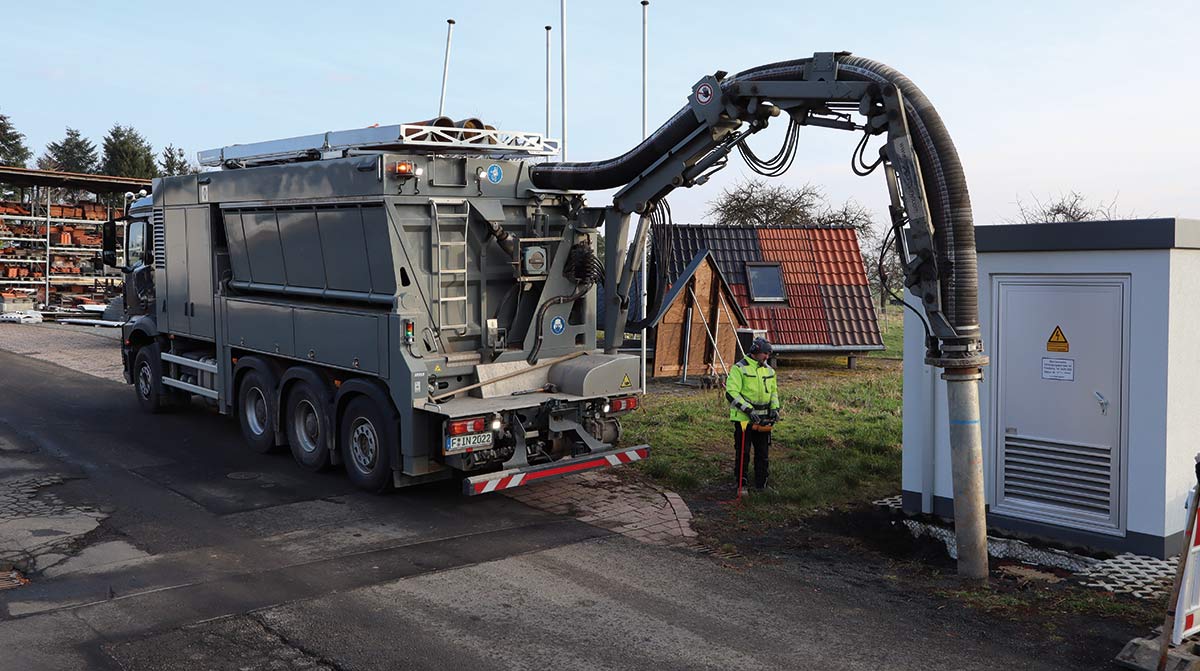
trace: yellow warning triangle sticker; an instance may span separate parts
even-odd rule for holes
[[[1069,352],[1069,343],[1064,334],[1060,326],[1056,326],[1046,345],[1047,352]]]
[[[624,376],[622,381],[619,388],[628,388],[632,386],[632,382],[630,377],[627,372]]]

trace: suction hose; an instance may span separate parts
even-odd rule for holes
[[[913,82],[893,68],[866,58],[845,55],[839,57],[839,79],[896,86],[904,96],[912,139],[920,165],[939,252],[938,263],[942,270],[941,287],[944,300],[943,311],[957,331],[967,337],[975,336],[978,330],[977,273],[973,220],[969,195],[959,157],[945,126],[929,100]],[[689,107],[684,107],[643,142],[621,156],[596,162],[548,163],[536,165],[530,171],[531,181],[540,188],[570,190],[602,190],[626,185],[700,126]],[[768,64],[747,70],[725,80],[724,88],[736,81],[774,81],[803,80],[810,58]]]

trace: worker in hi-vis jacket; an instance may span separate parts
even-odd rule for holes
[[[730,419],[734,426],[735,467],[734,472],[739,495],[745,493],[748,477],[749,449],[754,449],[754,477],[755,489],[760,491],[765,487],[768,477],[768,451],[773,424],[778,420],[780,404],[775,371],[766,363],[772,353],[773,347],[765,338],[758,337],[754,340],[745,358],[732,367],[726,380],[726,397],[730,404]]]

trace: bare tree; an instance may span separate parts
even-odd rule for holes
[[[824,196],[820,189],[810,184],[795,188],[780,184],[772,184],[763,180],[753,179],[738,183],[726,189],[715,199],[709,202],[708,214],[716,225],[761,227],[774,226],[816,226],[815,217],[826,205]]]
[[[844,227],[854,228],[864,237],[877,237],[870,211],[851,199],[836,207],[831,206],[822,190],[815,185],[807,184],[797,187],[769,183],[765,180],[751,179],[727,188],[715,199],[709,202],[707,213],[716,225],[758,227],[801,226],[829,228]]]
[[[1015,201],[1019,212],[1016,218],[1004,222],[1021,224],[1040,223],[1056,223],[1129,218],[1135,216],[1133,212],[1119,213],[1116,207],[1117,195],[1107,202],[1102,201],[1092,202],[1084,195],[1075,190],[1044,200],[1032,195],[1032,203],[1027,203],[1019,198]]]

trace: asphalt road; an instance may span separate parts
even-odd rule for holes
[[[255,455],[243,449],[235,423],[200,406],[157,417],[140,413],[128,387],[0,351],[0,495],[0,533],[25,540],[25,563],[36,569],[31,585],[0,592],[0,671],[96,669],[150,670],[261,669],[1056,669],[1069,668],[1042,642],[1021,639],[962,609],[889,588],[888,579],[867,569],[852,576],[800,563],[727,564],[687,551],[653,547],[498,496],[462,498],[453,484],[433,485],[380,497],[359,494],[337,472],[312,474],[295,467],[289,455]]]

